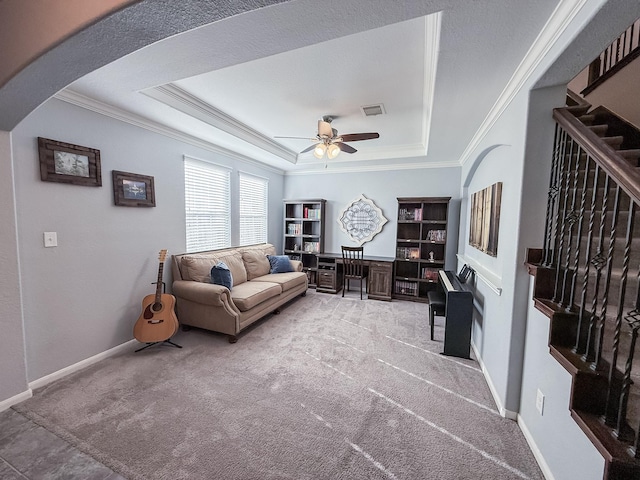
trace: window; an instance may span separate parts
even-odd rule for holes
[[[240,235],[239,237],[240,245],[248,245],[267,242],[268,180],[263,178],[243,173],[239,173],[239,215]]]
[[[230,209],[230,170],[220,166],[192,159],[185,157],[184,167],[185,171],[186,242],[187,252],[193,252],[227,247],[231,246]]]

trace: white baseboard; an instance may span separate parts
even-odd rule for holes
[[[493,397],[499,412],[501,416],[516,421],[518,416],[518,412],[508,410],[504,407],[490,376],[487,371],[485,367],[481,357],[474,343],[471,341],[471,346],[474,352],[476,358],[478,362],[481,367],[482,371],[491,393]]]
[[[32,397],[32,389],[30,389],[12,397],[2,401],[0,401],[0,412],[1,412],[9,408],[13,405],[17,404]]]
[[[518,425],[522,432],[543,474],[546,480],[556,480],[550,469],[537,445],[534,440],[532,435],[528,429],[522,417],[518,414],[517,419]]]
[[[29,383],[30,390],[33,390],[45,386],[50,383],[72,373],[83,369],[97,362],[117,354],[129,348],[134,344],[140,343],[133,339],[129,341],[86,359],[57,371]]]

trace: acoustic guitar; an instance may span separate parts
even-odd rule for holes
[[[138,341],[146,343],[154,343],[167,341],[178,331],[179,325],[174,309],[175,305],[175,298],[173,295],[162,293],[162,288],[163,268],[167,250],[165,249],[160,251],[159,256],[159,266],[156,293],[145,296],[142,302],[142,312],[135,324],[133,332],[134,336]]]

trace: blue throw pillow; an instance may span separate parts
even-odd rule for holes
[[[210,275],[211,277],[211,283],[224,286],[231,290],[233,285],[233,281],[231,273],[227,265],[223,262],[219,262],[212,267]]]
[[[275,256],[271,255],[267,255],[271,268],[269,273],[285,273],[294,271],[290,261],[289,257],[285,255],[277,255]]]

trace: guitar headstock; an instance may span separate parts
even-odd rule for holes
[[[167,249],[164,249],[159,252],[159,262],[163,264],[166,258],[167,253]]]

